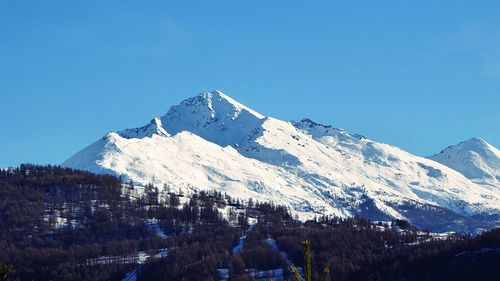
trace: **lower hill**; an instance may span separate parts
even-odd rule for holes
[[[196,192],[187,196],[174,187],[160,189],[152,185],[139,187],[123,183],[116,177],[52,166],[21,165],[19,168],[0,169],[0,268],[8,280],[270,280],[292,280],[289,268],[292,263],[303,269],[302,240],[310,240],[312,244],[312,263],[315,272],[325,267],[330,268],[329,280],[499,280],[500,230],[492,230],[476,236],[465,236],[449,233],[439,234],[418,230],[405,220],[373,221],[360,217],[344,218],[323,216],[304,222],[295,219],[286,207],[249,200],[244,202],[219,192]]]

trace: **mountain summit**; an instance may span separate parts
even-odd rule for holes
[[[216,144],[223,146],[232,145],[236,144],[244,140],[252,130],[260,126],[264,121],[265,117],[260,114],[241,104],[219,91],[214,91],[210,93],[203,93],[183,101],[181,104],[171,107],[169,111],[161,119],[167,132],[173,135],[183,131],[188,131]]]
[[[461,173],[468,178],[479,184],[484,184],[499,188],[500,188],[500,151],[482,139],[477,138],[473,138],[469,140],[461,142],[459,144],[447,147],[439,153],[429,157],[429,159],[439,162]]]
[[[470,230],[497,225],[500,206],[500,189],[491,189],[473,182],[455,170],[429,159],[418,157],[393,146],[372,141],[362,136],[306,119],[299,122],[287,122],[264,116],[236,101],[219,91],[212,91],[187,99],[172,107],[164,116],[155,118],[144,127],[109,133],[64,162],[63,166],[103,173],[115,174],[139,184],[153,183],[159,186],[170,186],[188,193],[204,189],[217,190],[238,198],[272,202],[287,206],[296,214],[303,218],[319,215],[353,216],[360,215],[374,220],[405,219],[420,227],[435,230]]]

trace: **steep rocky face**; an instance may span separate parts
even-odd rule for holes
[[[362,136],[348,133],[343,130],[316,123],[308,119],[291,123],[264,116],[217,91],[190,98],[171,108],[164,116],[153,119],[147,126],[108,134],[67,160],[62,165],[96,172],[116,174],[140,184],[152,182],[160,186],[167,185],[189,192],[201,189],[215,189],[243,199],[251,198],[261,201],[269,201],[287,206],[302,218],[325,214],[340,216],[362,215],[375,219],[401,218],[409,220],[420,226],[437,230],[463,230],[481,227],[491,227],[497,223],[500,204],[500,191],[475,184],[458,172],[431,160],[419,157],[392,146],[372,141]]]
[[[238,145],[246,141],[252,131],[260,127],[266,118],[260,114],[237,102],[219,91],[215,91],[210,93],[204,93],[184,101],[180,104],[172,107],[161,119],[167,132],[173,135],[183,131],[188,131],[201,137],[206,140],[221,146]]]

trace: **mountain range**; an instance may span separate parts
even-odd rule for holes
[[[476,231],[500,225],[500,153],[496,148],[482,140],[475,138],[447,148],[440,153],[426,158],[417,156],[391,145],[373,141],[363,136],[306,119],[296,122],[287,122],[263,115],[245,106],[219,91],[197,95],[171,107],[165,115],[153,119],[143,127],[111,132],[74,155],[61,165],[68,167],[116,175],[140,185],[148,183],[178,189],[189,194],[198,190],[217,190],[238,198],[272,202],[289,207],[292,212],[303,219],[324,215],[345,217],[358,215],[374,220],[404,219],[423,229],[438,231]]]

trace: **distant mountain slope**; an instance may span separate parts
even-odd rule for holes
[[[454,170],[431,160],[416,156],[392,146],[380,143],[305,119],[300,122],[291,123],[264,116],[217,91],[190,98],[171,108],[164,116],[153,119],[147,126],[108,134],[67,160],[62,165],[96,172],[116,174],[139,183],[153,182],[158,185],[167,185],[190,192],[201,189],[217,189],[236,197],[270,201],[290,207],[295,213],[303,217],[325,214],[340,216],[362,215],[377,220],[396,218],[407,219],[418,226],[436,230],[461,230],[495,226],[500,206],[500,190],[492,190],[476,184]]]
[[[473,138],[455,145],[446,148],[439,153],[429,157],[428,158],[443,164],[461,173],[468,178],[479,184],[489,185],[500,189],[500,151],[496,148],[480,138]]]

